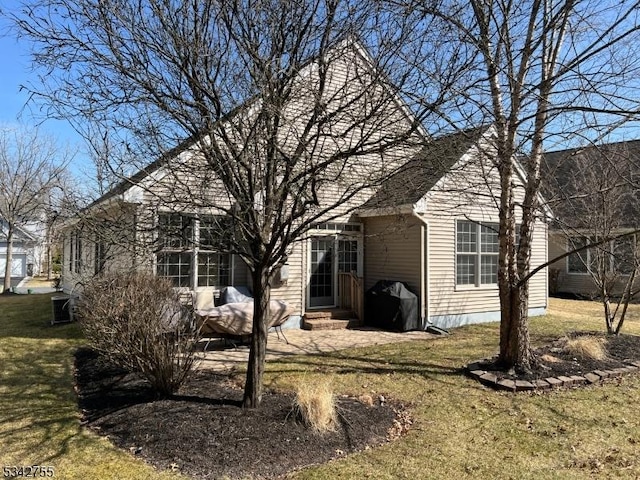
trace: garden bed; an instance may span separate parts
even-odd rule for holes
[[[305,466],[327,462],[331,459],[385,442],[404,429],[408,420],[405,414],[398,417],[398,409],[376,401],[371,405],[344,396],[338,399],[339,428],[334,432],[319,434],[302,425],[293,414],[293,394],[265,392],[260,409],[246,410],[239,408],[243,391],[227,376],[208,371],[197,371],[178,394],[168,399],[156,400],[146,381],[137,376],[110,365],[90,349],[80,349],[76,355],[76,389],[85,424],[117,445],[144,459],[159,469],[172,469],[197,478],[245,477],[273,478]]]

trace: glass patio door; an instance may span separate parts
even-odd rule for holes
[[[311,271],[309,289],[309,307],[316,307],[331,306],[335,305],[335,286],[334,261],[335,237],[313,237],[311,240]]]

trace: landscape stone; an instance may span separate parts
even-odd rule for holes
[[[496,385],[501,388],[504,389],[514,391],[516,390],[516,386],[514,381],[510,379],[503,379],[499,381],[498,381]]]
[[[490,372],[486,372],[478,378],[486,382],[495,383],[497,382],[497,376],[494,374]]]
[[[544,380],[547,382],[553,387],[558,387],[562,386],[563,382],[557,378],[553,377],[549,377]]]
[[[593,372],[585,374],[585,379],[590,383],[595,383],[600,381],[601,377]]]
[[[533,390],[535,387],[531,382],[524,380],[516,380],[515,382],[516,390]]]
[[[536,388],[541,389],[547,389],[551,388],[551,385],[546,381],[542,379],[536,379],[534,382]]]

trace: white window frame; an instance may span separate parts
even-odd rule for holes
[[[234,256],[228,253],[200,248],[199,242],[200,234],[200,220],[191,215],[175,212],[158,212],[157,225],[160,226],[160,216],[180,216],[182,228],[186,228],[190,234],[190,238],[181,238],[176,245],[165,246],[166,240],[162,237],[163,233],[158,227],[157,238],[160,249],[155,253],[155,269],[156,275],[171,279],[175,288],[186,288],[190,290],[203,289],[207,288],[216,290],[233,283]],[[217,282],[226,277],[227,282],[213,285],[199,285],[200,276],[198,270],[200,266],[199,262],[201,252],[203,256],[213,254],[218,256],[218,265]],[[182,275],[174,276],[162,275],[160,270],[165,263],[158,260],[165,255],[176,255],[183,256],[188,255],[189,261],[189,270],[188,275]],[[225,255],[229,258],[226,263],[228,272],[221,276],[221,267],[225,264],[219,260]],[[179,261],[176,265],[184,265],[188,263]],[[185,227],[185,221],[191,222],[189,226]]]
[[[488,228],[494,231],[497,239],[499,223],[490,222],[478,222],[465,219],[458,219],[455,223],[454,251],[455,249],[454,271],[455,287],[460,290],[471,289],[493,289],[497,288],[499,252],[499,239],[497,244],[491,243],[483,244],[482,239],[483,231],[483,227]],[[473,243],[475,247],[475,251],[459,251],[459,245],[458,236],[460,228],[462,224],[467,225],[471,225],[475,227],[475,239]],[[458,268],[460,264],[460,257],[463,256],[473,258],[474,271],[473,276],[474,278],[472,283],[459,283],[458,279],[459,275]],[[487,283],[482,281],[482,261],[483,257],[488,257],[495,258],[496,266],[495,282]],[[483,245],[498,245],[496,251],[482,251]]]

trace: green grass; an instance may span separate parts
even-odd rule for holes
[[[442,479],[476,478],[557,479],[594,477],[603,478],[640,478],[640,419],[636,411],[640,400],[640,377],[632,376],[601,386],[539,394],[511,394],[492,391],[460,374],[461,367],[470,361],[494,354],[498,347],[498,324],[489,324],[457,329],[447,338],[346,351],[326,357],[302,357],[269,365],[267,383],[273,387],[291,388],[297,376],[330,375],[336,392],[351,395],[383,395],[411,405],[415,423],[408,436],[398,441],[323,465],[298,472],[293,478],[300,479],[348,478],[407,479],[427,478]],[[541,344],[572,330],[604,330],[598,303],[551,299],[550,315],[532,319],[531,332],[533,344]],[[633,306],[624,332],[640,334],[640,306]]]
[[[470,361],[496,353],[498,342],[498,324],[485,324],[457,329],[447,338],[342,351],[332,355],[289,357],[267,364],[266,383],[272,388],[293,389],[298,381],[330,376],[336,394],[386,396],[409,406],[416,422],[408,435],[398,441],[292,474],[296,479],[407,478],[465,479],[470,478],[562,479],[569,478],[640,478],[640,417],[636,414],[640,398],[640,376],[628,376],[606,385],[541,394],[509,394],[492,391],[461,375],[461,368]],[[82,341],[77,325],[49,327],[50,307],[49,296],[0,296],[0,465],[48,464],[56,467],[56,478],[126,479],[179,478],[168,472],[160,473],[80,426],[72,384],[72,352]],[[572,330],[604,330],[599,304],[553,299],[548,316],[531,319],[532,341],[538,345]],[[624,332],[640,334],[640,306],[633,306]]]
[[[0,466],[38,465],[55,467],[55,479],[122,479],[179,478],[175,475],[161,474],[132,456],[115,448],[106,440],[82,428],[73,389],[73,351],[84,342],[77,324],[49,326],[52,313],[50,295],[22,295],[18,296],[0,296]]]

